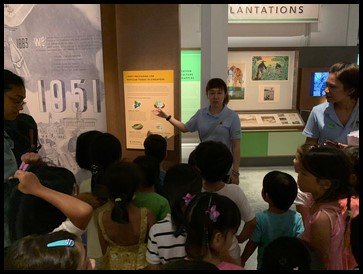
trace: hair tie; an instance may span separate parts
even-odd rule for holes
[[[216,205],[213,205],[210,209],[205,211],[205,213],[208,213],[209,215],[210,220],[213,220],[211,221],[216,222],[218,217],[219,217],[220,214],[219,211],[216,210]]]
[[[186,206],[188,205],[195,196],[196,195],[190,195],[192,194],[188,193],[183,197],[182,198],[184,201]]]
[[[115,200],[113,201],[117,202],[121,202],[123,200],[120,198],[115,198]]]
[[[96,175],[96,174],[100,173],[101,169],[102,170],[101,166],[95,165],[97,164],[92,164],[91,167],[91,171],[92,175]]]

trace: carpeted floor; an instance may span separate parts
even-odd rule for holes
[[[268,204],[263,200],[261,196],[262,184],[263,177],[269,172],[275,170],[285,172],[291,175],[297,180],[297,175],[294,170],[293,166],[272,166],[270,167],[240,167],[240,182],[239,186],[241,187],[250,203],[252,210],[258,212],[264,210],[268,208]],[[245,269],[250,270],[256,270],[257,266],[257,248],[246,263]],[[246,241],[241,245],[241,251],[243,252]],[[295,209],[294,206],[291,208]]]

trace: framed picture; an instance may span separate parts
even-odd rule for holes
[[[278,85],[260,85],[259,88],[259,101],[260,103],[264,103],[279,102],[280,98],[280,86]]]
[[[246,83],[245,79],[246,75],[246,64],[244,63],[229,63],[227,69],[227,82],[226,80],[228,93],[231,100],[244,100],[245,98],[245,89]]]
[[[274,56],[256,55],[252,57],[252,81],[284,81],[289,79],[289,56]]]

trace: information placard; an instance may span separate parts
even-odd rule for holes
[[[174,150],[173,138],[169,138],[174,135],[174,127],[167,121],[163,118],[157,116],[152,112],[156,108],[162,108],[169,114],[174,115],[174,99],[173,95],[174,87],[174,70],[146,70],[142,71],[123,71],[124,86],[126,137],[126,149],[144,149],[143,143],[149,132],[159,134],[168,139],[168,150]]]

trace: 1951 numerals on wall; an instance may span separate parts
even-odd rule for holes
[[[101,112],[101,96],[100,92],[99,79],[91,80],[92,86],[92,92],[87,92],[85,88],[86,80],[84,79],[79,80],[70,80],[70,95],[66,96],[65,86],[64,81],[60,80],[51,80],[49,83],[49,88],[50,94],[46,94],[46,89],[49,90],[45,86],[45,80],[38,80],[37,82],[39,103],[39,108],[41,112],[45,112],[50,111],[50,109],[54,112],[63,112],[66,110],[67,104],[66,100],[70,100],[70,106],[73,112],[83,112],[87,111],[88,107],[88,103],[87,96],[93,96],[93,110],[96,114]]]

